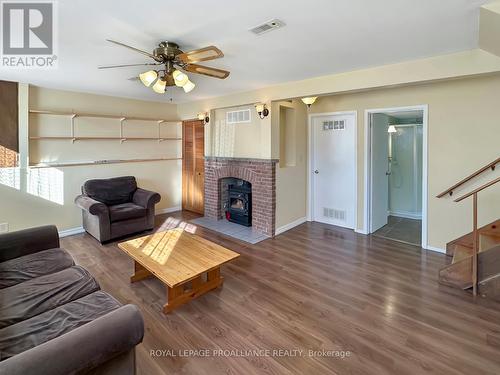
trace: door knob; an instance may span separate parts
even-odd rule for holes
[[[317,170],[314,171],[315,174],[319,174],[319,171]]]

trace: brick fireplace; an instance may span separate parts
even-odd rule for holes
[[[276,166],[277,160],[271,159],[254,159],[238,158],[216,157],[205,157],[205,217],[220,220],[224,218],[224,209],[222,205],[222,197],[227,196],[227,192],[228,184],[223,182],[229,178],[241,179],[249,182],[252,187],[252,227],[256,230],[269,236],[274,236],[275,230],[276,188]]]

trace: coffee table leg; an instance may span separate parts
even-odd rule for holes
[[[186,303],[193,299],[198,297],[206,293],[211,290],[215,289],[223,284],[223,277],[220,276],[220,268],[207,272],[207,281],[203,281],[201,275],[191,281],[191,288],[185,290],[186,283],[171,288],[167,286],[167,302],[163,308],[163,312],[167,314],[177,307]]]
[[[134,274],[130,277],[130,281],[133,283],[153,276],[153,274],[136,261],[134,261]]]

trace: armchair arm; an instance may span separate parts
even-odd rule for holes
[[[104,214],[108,215],[108,207],[103,203],[93,199],[85,195],[80,195],[76,197],[74,202],[77,206],[93,215],[99,215]]]
[[[0,262],[26,255],[40,251],[59,247],[59,236],[56,226],[50,225],[26,229],[0,235]]]
[[[133,203],[134,203],[145,208],[151,208],[157,203],[161,200],[161,196],[158,193],[139,188],[135,191],[135,192],[133,196]]]
[[[78,373],[84,373],[104,363],[120,354],[130,351],[143,340],[144,326],[142,317],[137,307],[133,305],[125,305],[114,311],[69,332],[26,351],[0,362],[0,373],[15,375],[64,375]]]

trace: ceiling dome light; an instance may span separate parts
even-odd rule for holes
[[[316,101],[317,97],[305,97],[301,99],[303,103],[307,105],[309,107]]]
[[[397,131],[397,130],[394,125],[390,125],[388,128],[388,133],[396,133]]]
[[[155,92],[160,94],[164,94],[166,90],[166,81],[162,80],[164,79],[159,78],[152,88]]]
[[[183,86],[183,90],[184,88],[185,93],[189,93],[191,91],[195,88],[195,84],[188,79],[188,80]]]
[[[174,79],[175,85],[179,87],[183,87],[189,80],[188,76],[184,73],[179,70],[176,69],[172,74],[172,75]]]
[[[139,74],[139,77],[142,83],[147,87],[148,87],[157,79],[158,75],[156,71],[152,70]]]

